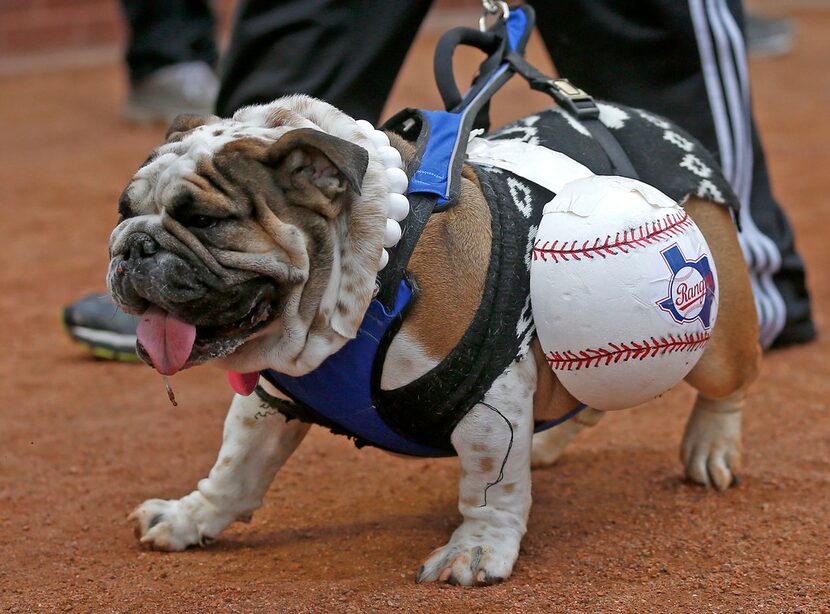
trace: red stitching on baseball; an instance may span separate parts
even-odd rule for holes
[[[580,246],[577,241],[535,241],[532,253],[533,260],[540,259],[545,262],[550,258],[554,262],[574,260],[578,261],[583,258],[592,259],[596,256],[604,258],[622,253],[628,253],[632,249],[649,245],[659,242],[668,237],[679,235],[688,227],[693,224],[685,210],[678,214],[671,214],[662,220],[656,222],[643,224],[637,228],[623,231],[621,238],[619,231],[613,239],[609,234],[602,243],[601,238],[597,238],[592,242],[586,239]]]
[[[673,353],[679,351],[690,352],[702,348],[710,338],[710,333],[704,332],[691,334],[687,333],[679,336],[671,335],[659,338],[652,337],[639,343],[632,341],[628,343],[608,343],[609,348],[589,348],[575,352],[570,350],[562,352],[553,351],[546,354],[546,359],[550,367],[557,370],[578,370],[582,368],[594,367],[637,359],[642,360],[648,357]]]

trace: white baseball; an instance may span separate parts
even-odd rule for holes
[[[580,401],[601,410],[623,409],[650,400],[675,385],[693,368],[703,352],[715,323],[717,312],[717,276],[712,255],[700,230],[680,206],[656,188],[635,180],[618,177],[591,176],[568,183],[546,207],[534,245],[531,267],[531,299],[534,320],[545,356],[564,386]]]

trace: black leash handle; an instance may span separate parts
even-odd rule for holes
[[[485,53],[488,57],[485,63],[501,64],[501,58],[504,52],[505,40],[499,33],[491,30],[484,32],[469,28],[459,27],[446,32],[438,42],[434,58],[434,70],[436,83],[446,110],[453,110],[461,105],[463,99],[454,77],[452,62],[455,49],[460,45],[470,46],[478,49]]]
[[[615,174],[635,179],[639,177],[630,160],[615,137],[599,119],[600,111],[593,98],[583,90],[577,87],[565,78],[551,78],[534,67],[520,54],[514,52],[508,54],[505,59],[515,71],[524,78],[532,89],[546,93],[554,99],[558,106],[580,121],[601,146],[609,160]]]
[[[477,114],[472,127],[489,129],[489,97],[499,88],[487,88],[491,81],[497,78],[503,82],[516,73],[520,74],[534,90],[545,92],[553,98],[557,105],[582,123],[604,150],[615,173],[622,176],[638,178],[635,169],[615,138],[599,120],[599,109],[590,95],[563,78],[554,79],[539,71],[524,58],[524,50],[535,23],[535,13],[529,5],[525,4],[509,10],[511,15],[520,10],[525,19],[521,33],[508,31],[509,23],[500,18],[486,31],[460,27],[451,30],[444,34],[437,45],[434,61],[434,70],[437,85],[446,109],[451,112],[460,112],[484,90],[489,89],[487,100],[479,100]],[[484,52],[488,57],[482,63],[469,91],[464,96],[460,93],[453,73],[452,62],[454,51],[460,45],[471,46]]]
[[[488,30],[459,27],[446,32],[439,41],[434,58],[434,69],[436,82],[446,110],[452,112],[461,112],[477,99],[483,90],[487,90],[494,79],[498,79],[503,82],[509,79],[515,72],[506,59],[509,53],[523,54],[535,24],[535,13],[529,5],[525,4],[507,11],[510,16],[507,20],[499,17]],[[475,48],[487,55],[481,65],[469,91],[462,95],[458,87],[454,76],[452,62],[454,51],[460,44]],[[472,127],[487,130],[489,126],[489,98],[484,101],[478,101],[479,109]],[[496,87],[490,94],[495,93]]]

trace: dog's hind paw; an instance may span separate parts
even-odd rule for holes
[[[150,499],[139,505],[127,518],[133,522],[135,535],[143,545],[154,550],[171,551],[182,551],[189,547],[207,545],[213,538],[206,533],[206,528],[197,521],[198,512],[196,502],[189,496],[179,500]]]
[[[702,485],[715,488],[722,491],[737,483],[737,477],[741,467],[741,412],[721,413],[696,407],[686,427],[681,448],[681,456],[687,478]]]
[[[435,550],[429,555],[416,574],[416,583],[437,581],[468,586],[480,586],[496,584],[506,580],[511,574],[513,566],[518,556],[519,540],[501,533],[492,535],[493,540],[488,540],[486,536],[461,537],[459,533],[465,533],[463,524],[456,532],[448,544]]]
[[[604,412],[587,407],[575,416],[561,424],[547,430],[534,434],[532,442],[531,465],[535,468],[551,465],[557,461],[571,440],[580,432],[587,427],[594,427],[604,415]]]

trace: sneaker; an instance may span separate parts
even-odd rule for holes
[[[94,356],[104,359],[128,362],[137,362],[136,345],[136,328],[138,324],[138,317],[127,314],[118,309],[107,294],[90,294],[64,308],[62,315],[64,327],[71,338],[92,352]]]
[[[748,53],[754,56],[775,56],[789,53],[793,48],[794,30],[793,22],[789,19],[767,17],[748,12],[745,22],[747,47]]]
[[[179,114],[205,115],[213,113],[219,86],[218,78],[212,68],[204,62],[186,62],[165,66],[138,82],[131,85],[123,112],[125,119],[138,123],[170,122]]]

